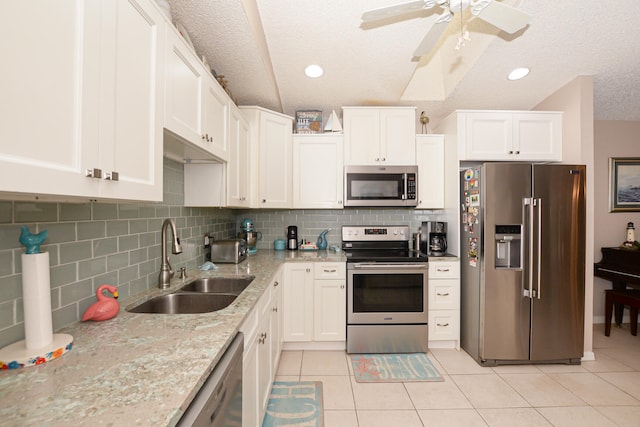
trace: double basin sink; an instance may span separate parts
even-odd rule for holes
[[[238,276],[232,277],[199,278],[182,287],[174,293],[157,296],[126,310],[133,313],[176,314],[191,314],[212,312],[224,309],[231,304],[252,281],[255,276]]]

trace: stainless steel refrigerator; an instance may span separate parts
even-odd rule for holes
[[[584,165],[538,165],[523,163],[487,163],[461,170],[461,347],[482,365],[559,362],[578,364],[583,354],[585,254],[585,179],[586,169]]]

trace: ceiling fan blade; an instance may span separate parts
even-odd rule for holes
[[[477,13],[475,13],[478,17],[503,31],[512,34],[522,29],[531,21],[532,17],[529,15],[519,10],[507,5],[496,1],[493,1]]]
[[[438,19],[431,28],[415,51],[414,53],[414,57],[420,57],[425,55],[432,51],[436,45],[447,28],[450,21],[450,19]],[[448,10],[445,14],[449,14]]]
[[[393,17],[418,10],[432,8],[433,4],[430,6],[427,4],[435,2],[422,0],[410,2],[367,11],[363,13],[362,18],[363,23],[367,23],[381,19]]]

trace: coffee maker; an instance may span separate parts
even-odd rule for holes
[[[297,250],[298,248],[298,240],[297,226],[288,226],[287,231],[287,249],[290,250]]]
[[[428,221],[422,223],[421,232],[422,234],[420,251],[430,256],[442,256],[446,254],[447,248],[447,222]]]
[[[262,233],[256,231],[253,224],[253,221],[249,219],[244,219],[242,225],[242,230],[239,234],[238,237],[246,241],[247,245],[247,253],[252,254],[257,252],[257,241],[262,238]]]

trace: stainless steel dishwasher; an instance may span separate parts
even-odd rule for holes
[[[242,426],[242,384],[243,334],[239,332],[234,339],[177,424],[179,426],[202,426],[221,427]]]

